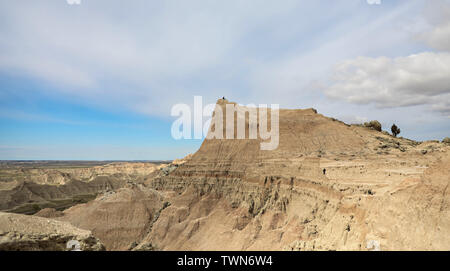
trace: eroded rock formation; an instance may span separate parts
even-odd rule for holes
[[[26,214],[33,214],[43,208],[49,207],[53,208],[64,209],[79,203],[86,202],[95,198],[98,193],[111,190],[116,190],[126,185],[127,181],[138,182],[161,168],[163,164],[141,163],[109,163],[105,165],[90,167],[91,166],[71,167],[69,162],[57,167],[53,164],[51,167],[44,164],[39,167],[30,166],[24,167],[17,166],[1,168],[0,191],[0,210]]]
[[[450,250],[450,198],[448,188],[450,180],[450,145],[436,141],[418,142],[359,126],[346,124],[319,114],[313,109],[300,110],[279,110],[279,146],[276,150],[266,151],[260,149],[261,139],[205,139],[199,150],[191,156],[128,182],[122,186],[100,194],[94,201],[78,205],[60,212],[53,210],[42,210],[38,215],[69,222],[78,227],[91,230],[110,250],[368,250],[378,247],[382,250]],[[226,112],[227,100],[219,100],[217,104]]]
[[[13,251],[23,251],[50,250],[54,251],[63,250],[69,250],[74,249],[66,244],[71,242],[76,245],[76,249],[89,251],[90,250],[104,250],[104,246],[98,239],[94,237],[90,231],[77,228],[68,223],[40,217],[0,212],[0,251],[10,250]]]
[[[109,217],[103,217],[96,212],[109,212],[98,197],[95,202],[74,207],[65,211],[61,219],[92,230],[102,228],[101,223],[115,229],[113,236],[129,236],[128,229],[122,221],[129,219],[138,234],[118,245],[110,237],[108,231],[98,232],[98,236],[110,249],[159,250],[367,250],[379,243],[381,250],[446,250],[450,249],[449,177],[450,163],[449,147],[439,142],[417,142],[402,138],[395,138],[385,133],[358,126],[352,126],[318,114],[312,109],[302,110],[280,110],[280,146],[274,151],[261,151],[260,146],[261,139],[250,140],[206,139],[198,151],[183,163],[171,165],[146,179],[139,189],[150,191],[152,200],[146,208],[137,206],[134,198],[124,199],[130,191],[121,189],[117,192],[123,200],[114,202],[114,206],[122,211],[112,211]],[[82,213],[91,214],[89,218],[78,220],[75,216]],[[100,220],[93,224],[85,223],[96,217]],[[218,105],[224,108],[227,101],[219,100]],[[122,210],[128,209],[132,215]]]

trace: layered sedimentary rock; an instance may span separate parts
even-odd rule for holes
[[[321,115],[311,110],[281,110],[279,115],[280,135],[279,145],[276,150],[264,151],[260,149],[261,139],[206,139],[200,148],[191,158],[168,175],[148,180],[147,185],[159,191],[174,191],[166,196],[171,205],[160,212],[159,218],[153,225],[152,230],[136,248],[149,247],[166,250],[186,249],[191,250],[217,249],[234,250],[283,250],[365,250],[379,247],[384,250],[399,249],[450,249],[450,222],[448,185],[450,180],[450,166],[449,146],[436,142],[416,142],[362,127],[348,125]],[[221,100],[217,104],[225,110],[226,101]]]
[[[195,154],[128,183],[125,187],[101,194],[92,202],[81,204],[60,212],[45,210],[37,214],[69,222],[81,228],[91,230],[105,245],[107,249],[156,250],[408,250],[416,249],[433,250],[450,250],[450,222],[448,185],[450,181],[450,146],[436,141],[417,142],[403,138],[394,138],[388,134],[364,127],[346,124],[316,113],[313,109],[300,110],[279,110],[279,146],[275,150],[265,151],[260,148],[262,139],[206,139]],[[217,104],[225,113],[228,101],[220,99]],[[247,116],[244,120],[247,126],[249,121]]]
[[[98,239],[94,237],[90,231],[77,228],[68,223],[40,217],[0,212],[0,251],[10,250],[15,251],[25,250],[25,251],[48,250],[54,251],[61,250],[70,250],[74,249],[83,250],[104,250],[104,246]]]
[[[134,248],[151,230],[153,222],[157,220],[160,211],[169,204],[164,199],[164,195],[160,192],[145,187],[141,184],[129,183],[126,186],[115,191],[110,191],[100,195],[94,200],[85,204],[80,204],[72,207],[62,212],[58,212],[53,209],[44,209],[34,215],[41,216],[69,222],[73,225],[81,228],[91,230],[94,235],[99,238],[108,250],[128,250]]]
[[[118,189],[122,187],[129,181],[137,182],[157,170],[163,165],[148,163],[109,163],[105,165],[89,167],[89,166],[74,167],[68,162],[58,166],[52,165],[54,169],[42,162],[43,165],[22,167],[16,166],[4,166],[1,168],[0,191],[0,210],[28,214],[32,214],[46,207],[51,207],[60,209],[64,209],[76,204],[86,202],[95,198],[97,194],[106,191]]]

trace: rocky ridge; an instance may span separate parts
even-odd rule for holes
[[[48,209],[40,211],[36,215],[69,222],[76,226],[93,232],[105,245],[107,250],[370,250],[377,246],[382,250],[450,250],[450,215],[448,186],[450,181],[450,145],[436,141],[418,142],[404,138],[396,138],[385,132],[357,125],[350,125],[317,113],[314,109],[282,110],[280,112],[280,140],[277,150],[265,151],[260,149],[261,139],[205,139],[199,150],[193,155],[133,179],[125,181],[123,185],[102,191],[95,200],[60,211]],[[227,100],[219,100],[217,104],[226,112]]]
[[[370,250],[375,242],[383,250],[449,250],[450,220],[448,191],[450,155],[448,145],[436,141],[418,142],[403,138],[395,138],[386,133],[364,127],[346,124],[319,114],[313,109],[301,110],[280,110],[280,143],[278,149],[271,151],[263,151],[259,149],[262,139],[244,139],[234,140],[206,139],[198,151],[180,164],[175,163],[150,174],[138,188],[154,195],[153,208],[139,208],[145,210],[131,217],[125,212],[114,212],[118,217],[111,220],[107,215],[101,223],[127,231],[119,221],[127,218],[141,222],[139,234],[119,245],[108,241],[107,249],[158,250]],[[74,207],[64,211],[62,216],[55,219],[66,220],[91,230],[99,227],[78,222],[74,217],[78,213],[92,214],[84,220],[89,221],[97,217],[98,210],[106,212],[98,197],[94,202]],[[125,200],[124,196],[131,192],[123,189],[117,192],[123,200],[116,202],[117,208],[134,210],[135,199]],[[100,240],[108,240],[108,232],[98,232]],[[219,100],[216,106],[222,106],[225,113],[226,100]]]

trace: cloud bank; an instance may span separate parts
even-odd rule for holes
[[[440,118],[448,113],[448,91],[444,88],[448,81],[448,17],[447,1],[418,0],[404,1],[383,1],[378,5],[368,5],[366,0],[268,1],[206,1],[86,0],[79,5],[69,5],[65,0],[19,1],[0,1],[0,75],[22,82],[31,82],[32,87],[24,89],[21,94],[5,85],[0,89],[3,104],[14,105],[11,109],[27,111],[15,97],[50,97],[55,100],[64,99],[87,107],[131,115],[137,113],[148,117],[169,118],[173,104],[192,102],[195,95],[203,95],[205,103],[210,103],[223,96],[241,103],[277,103],[286,108],[314,107],[324,114],[349,119],[368,119],[385,117],[387,123],[391,121],[378,107],[391,109],[419,105],[421,113],[428,110]],[[411,118],[408,109],[396,111],[396,122],[402,123]],[[333,65],[335,77],[329,85],[329,78]],[[364,109],[358,104],[375,104]]]
[[[334,69],[331,85],[325,89],[325,93],[328,97],[356,104],[374,104],[378,107],[384,108],[389,107],[402,107],[420,105],[425,105],[430,110],[441,113],[450,118],[450,1],[431,1],[425,16],[428,24],[425,31],[417,35],[421,41],[436,51],[428,51],[401,57],[359,57],[339,62]]]
[[[405,57],[392,58],[384,57],[375,58],[361,57],[351,60],[344,61],[335,68],[334,84],[326,90],[326,94],[333,98],[344,99],[350,103],[365,104],[373,103],[380,107],[398,107],[428,104],[433,110],[439,111],[450,116],[450,53],[437,53],[427,52]]]

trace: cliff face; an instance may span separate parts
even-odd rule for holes
[[[52,217],[92,231],[105,245],[107,249],[120,250],[128,249],[137,250],[366,250],[370,249],[393,250],[450,250],[450,216],[448,187],[450,180],[450,145],[436,142],[416,142],[357,126],[351,126],[316,113],[313,109],[300,110],[279,110],[279,146],[276,150],[265,151],[260,148],[262,139],[206,139],[195,154],[118,188],[100,195],[93,201],[75,206],[62,212],[42,211],[38,215]],[[219,100],[217,105],[225,109],[227,101]]]
[[[159,191],[174,191],[165,195],[171,205],[163,210],[149,233],[136,249],[148,247],[171,250],[183,249],[268,250],[288,249],[303,250],[365,250],[374,248],[379,243],[381,250],[436,249],[450,249],[450,222],[448,185],[450,177],[449,166],[450,162],[449,147],[443,144],[434,142],[419,143],[405,139],[392,137],[383,133],[356,126],[350,126],[318,114],[313,110],[280,110],[280,135],[279,146],[276,150],[264,151],[260,149],[261,139],[250,140],[206,139],[200,148],[190,159],[168,175],[157,177],[147,181],[148,186]],[[218,106],[224,107],[227,101],[219,101]]]

